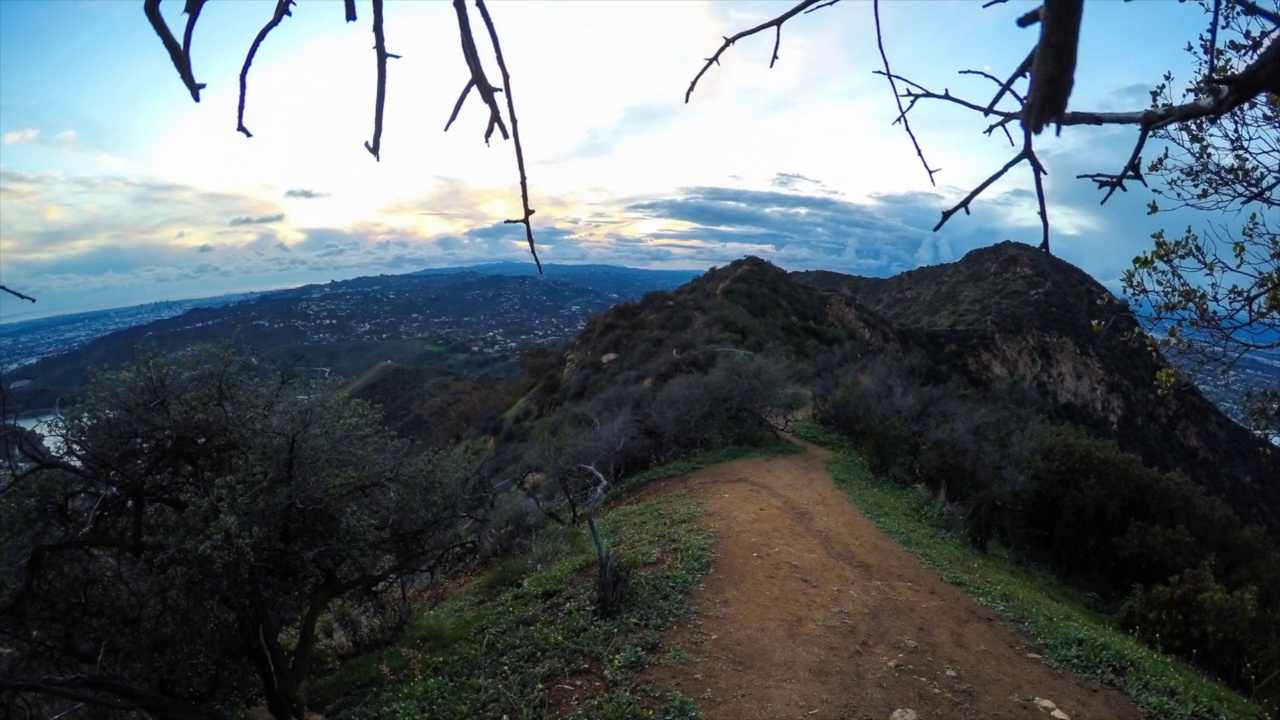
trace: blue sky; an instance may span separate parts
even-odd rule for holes
[[[214,0],[205,8],[193,42],[195,74],[208,87],[194,104],[137,3],[114,0],[0,0],[0,283],[40,298],[35,306],[0,295],[0,322],[82,310],[492,260],[528,259],[521,229],[501,222],[520,213],[517,179],[510,143],[483,144],[485,113],[474,95],[449,134],[441,131],[466,76],[449,3],[424,0],[387,3],[387,49],[404,57],[390,62],[381,163],[363,149],[372,132],[374,69],[369,3],[358,2],[360,21],[348,25],[336,0],[304,0],[265,42],[250,73],[246,118],[251,140],[235,132],[238,75],[245,51],[273,10],[274,2]],[[683,91],[720,39],[780,13],[791,3],[763,1],[491,1],[512,77],[528,167],[541,257],[547,262],[606,262],[645,267],[705,268],[753,253],[792,269],[823,268],[875,276],[957,259],[972,248],[1010,239],[1036,244],[1040,234],[1028,170],[1015,170],[937,234],[930,231],[942,211],[1013,155],[1005,139],[982,137],[983,120],[949,105],[922,106],[911,118],[931,165],[942,169],[933,188],[900,127],[890,89],[880,77],[870,1],[848,0],[786,24],[778,64],[770,70],[771,33],[738,43],[702,81],[688,106]],[[1202,215],[1145,215],[1148,193],[1140,188],[1099,207],[1100,195],[1076,174],[1120,169],[1135,137],[1130,128],[1070,128],[1038,142],[1047,167],[1054,251],[1111,286],[1156,229],[1205,223]],[[1032,5],[1015,1],[983,11],[975,0],[887,0],[881,10],[893,70],[928,86],[988,98],[989,82],[954,72],[973,67],[1004,76],[1026,53],[1036,37],[1013,22]],[[1190,67],[1182,48],[1205,24],[1197,6],[1161,0],[1091,1],[1086,8],[1073,109],[1120,110],[1145,108],[1148,90],[1167,69],[1185,82]],[[182,28],[181,0],[164,2],[170,25]]]

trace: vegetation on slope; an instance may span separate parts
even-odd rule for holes
[[[985,553],[973,548],[949,521],[947,508],[934,493],[922,487],[906,487],[874,473],[858,449],[845,438],[809,421],[798,427],[796,434],[836,451],[828,467],[836,484],[874,524],[930,566],[1001,614],[1019,631],[1032,639],[1048,663],[1123,690],[1153,717],[1181,720],[1260,719],[1268,717],[1262,708],[1229,690],[1186,663],[1174,660],[1140,641],[1099,608],[1097,602],[1044,570],[1025,563],[1018,554],[996,543]]]

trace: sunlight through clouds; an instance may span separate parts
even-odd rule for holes
[[[40,3],[5,3],[0,43],[5,96],[0,104],[3,280],[45,292],[38,313],[82,303],[129,303],[141,283],[165,283],[188,295],[490,260],[528,260],[522,227],[503,223],[521,212],[513,145],[495,134],[487,148],[483,138],[488,113],[474,93],[447,134],[443,128],[467,76],[449,3],[399,2],[386,5],[388,64],[386,116],[380,163],[363,148],[373,129],[375,67],[367,3],[360,2],[360,22],[344,24],[339,3],[302,3],[264,42],[249,73],[244,121],[253,138],[235,133],[239,72],[244,52],[270,11],[271,3],[210,4],[193,43],[197,79],[208,84],[198,104],[191,101],[138,7],[123,3],[95,4],[71,22]],[[875,275],[955,258],[966,250],[1008,238],[1038,243],[1039,223],[1027,173],[1013,172],[936,236],[931,231],[941,212],[1016,153],[1001,135],[982,136],[989,120],[942,106],[920,108],[911,121],[940,184],[933,188],[897,118],[897,108],[883,77],[869,3],[844,3],[788,22],[772,69],[773,33],[739,41],[701,79],[688,105],[684,92],[720,40],[789,9],[791,2],[530,2],[491,2],[512,79],[527,163],[536,238],[548,259],[701,268],[755,252],[789,267],[825,267]],[[968,2],[884,3],[882,17],[894,70],[936,88],[985,96],[989,80],[954,74],[961,67],[1003,68],[1020,61],[1034,38],[1011,22],[1017,8],[977,10]],[[1041,141],[1049,164],[1050,210],[1065,258],[1113,278],[1121,265],[1111,260],[1148,242],[1150,221],[1125,197],[1103,206],[1077,173],[1110,168],[1133,139],[1122,133],[1079,130]],[[1141,88],[1172,66],[1195,18],[1176,7],[1148,38],[1129,38],[1107,60],[1114,68],[1090,67],[1072,100],[1111,110],[1142,99]],[[1131,7],[1117,2],[1086,17],[1086,42],[1113,43]],[[491,80],[498,76],[483,31],[477,35]],[[26,60],[32,37],[44,38],[39,67]],[[110,28],[99,43],[83,43],[96,27]],[[182,4],[167,9],[178,23]]]

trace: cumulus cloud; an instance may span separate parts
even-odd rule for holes
[[[206,243],[199,245],[195,250],[200,253],[206,253],[211,252],[215,249],[213,245]]]
[[[284,212],[271,215],[254,217],[250,216],[243,216],[232,218],[228,224],[232,226],[238,226],[260,224],[269,224],[283,221],[285,217]]]
[[[316,199],[329,197],[330,193],[303,188],[288,189],[283,195],[287,198],[308,199]]]
[[[28,128],[3,134],[3,138],[4,144],[21,144],[33,142],[39,137],[39,130],[34,128]]]

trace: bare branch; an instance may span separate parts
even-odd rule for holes
[[[1046,197],[1042,179],[1047,172],[1034,152],[1033,143],[1033,134],[1024,128],[1024,152],[1032,169],[1038,204],[1038,214],[1041,220],[1042,228],[1042,240],[1039,248],[1046,253],[1050,253],[1049,224]]]
[[[273,16],[259,32],[249,49],[246,55],[239,78],[239,97],[237,119],[237,131],[243,134],[248,138],[253,136],[244,125],[243,121],[247,90],[247,77],[254,58],[259,48],[269,33],[277,27],[285,16],[291,16],[291,7],[295,0],[278,0]]]
[[[468,81],[455,104],[450,116],[443,130],[447,132],[457,117],[469,93],[475,86],[474,80],[468,80]]]
[[[1012,89],[1013,84],[1027,73],[1030,69],[1035,56],[1035,48],[1033,48],[1006,81],[1000,84],[1000,89],[988,105],[986,114],[993,112],[1005,93],[1013,95],[1020,105],[1025,105],[1025,100]]]
[[[501,49],[495,26],[483,0],[474,0],[486,26],[494,51],[496,60],[502,77],[503,89],[510,119],[520,182],[523,212],[523,217],[505,222],[524,224],[528,246],[540,274],[542,273],[542,267],[537,254],[531,224],[531,217],[535,211],[530,207],[528,185],[522,146],[518,130],[518,123],[512,94],[510,76]]]
[[[899,110],[899,116],[895,122],[900,121],[910,138],[921,162],[929,177],[931,185],[937,186],[933,176],[940,170],[930,168],[916,137],[910,127],[906,112],[902,105],[901,96],[898,91],[883,44],[882,29],[879,11],[879,0],[874,0],[873,7],[878,47],[884,68],[883,75],[888,79]]]
[[[184,33],[182,49],[184,57],[190,62],[190,49],[193,33],[196,23],[206,1],[207,0],[187,0],[184,12],[188,17]]]
[[[741,32],[731,37],[725,37],[721,46],[707,61],[691,82],[685,96],[685,104],[689,102],[692,94],[702,76],[710,69],[712,65],[719,64],[719,57],[739,40],[756,34],[770,28],[775,28],[777,32],[773,54],[770,64],[771,69],[778,58],[778,48],[780,41],[780,33],[782,24],[796,15],[811,9],[818,9],[836,4],[840,0],[804,0],[786,12],[753,28]]]
[[[355,0],[344,0],[345,12],[345,21],[349,23],[357,21],[357,16]]]
[[[465,61],[471,73],[471,77],[458,102],[455,106],[454,112],[446,126],[446,131],[456,116],[462,102],[473,85],[490,111],[490,116],[484,137],[487,145],[495,128],[499,130],[504,140],[509,139],[509,135],[502,117],[495,95],[499,90],[488,81],[479,57],[464,0],[454,0],[453,5],[458,22],[460,38]]]
[[[1105,204],[1117,189],[1128,192],[1124,184],[1128,180],[1136,180],[1146,187],[1147,183],[1142,173],[1140,155],[1151,130],[1144,126],[1140,131],[1139,135],[1129,159],[1119,174],[1109,174],[1099,173],[1078,175],[1076,179],[1088,179],[1094,181],[1100,189],[1108,189],[1100,204]]]
[[[1069,97],[1073,88],[1080,28],[1083,9],[1083,0],[1046,0],[1040,14],[1041,33],[1031,68],[1031,81],[1023,111],[1023,122],[1035,133],[1039,133],[1048,124],[1058,122],[1066,110]]]
[[[1024,148],[1000,169],[975,188],[959,203],[948,210],[942,212],[942,217],[932,230],[935,232],[942,228],[948,220],[962,209],[966,215],[970,213],[969,204],[988,187],[1020,162],[1029,158],[1029,147],[1024,144]]]
[[[383,119],[386,91],[386,77],[387,59],[392,58],[399,58],[399,56],[387,52],[385,46],[385,37],[383,27],[383,0],[373,0],[373,32],[375,40],[375,49],[377,68],[377,73],[375,107],[375,121],[372,142],[365,142],[364,146],[369,153],[373,155],[376,161],[380,161],[380,142],[383,125]]]
[[[35,298],[11,289],[6,286],[0,284],[0,291],[2,291],[15,296],[20,299],[27,300],[33,303],[37,302]]]
[[[168,53],[184,84],[188,89],[194,101],[199,102],[200,90],[204,88],[205,84],[196,82],[193,75],[189,56],[177,42],[165,21],[160,11],[160,0],[145,0],[144,9],[147,18],[154,30],[160,38]],[[194,24],[190,19],[188,24]]]

